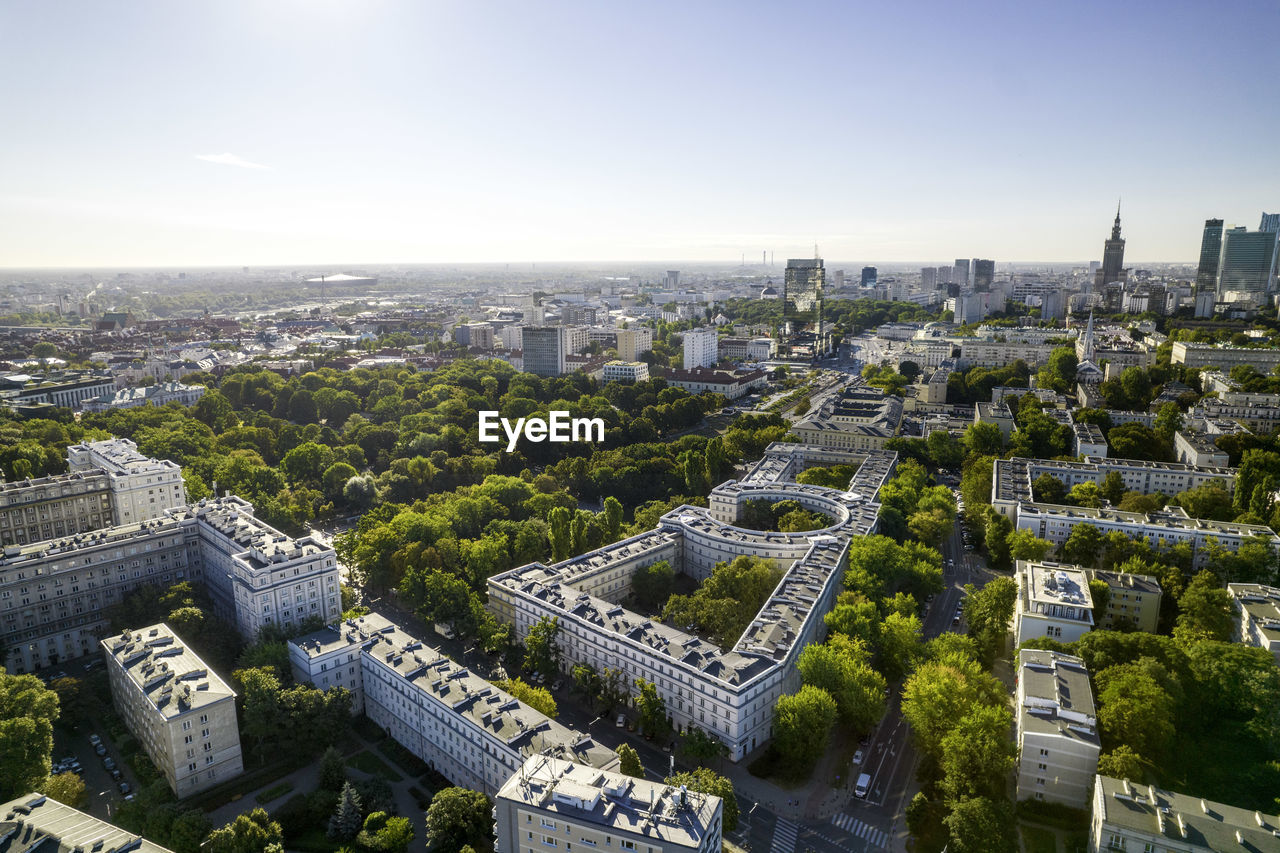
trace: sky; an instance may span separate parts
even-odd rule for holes
[[[28,267],[603,261],[737,261],[741,255],[811,256],[885,263],[984,257],[1017,262],[1096,261],[1121,197],[1127,262],[1195,261],[1206,217],[1257,228],[1260,212],[1280,210],[1280,107],[1273,80],[1280,5],[1270,0],[1247,3],[807,2],[438,2],[434,0],[141,0],[40,3],[0,0],[0,267]]]

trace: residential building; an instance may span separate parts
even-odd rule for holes
[[[670,386],[683,389],[692,394],[710,392],[722,394],[729,400],[736,399],[767,384],[767,376],[763,370],[734,370],[707,368],[697,368],[685,370],[671,369],[662,376]]]
[[[1193,418],[1205,418],[1217,421],[1234,421],[1244,425],[1258,434],[1269,435],[1274,426],[1280,425],[1280,405],[1271,405],[1263,403],[1230,403],[1221,399],[1204,398],[1199,404],[1191,409],[1190,414]]]
[[[1235,611],[1235,641],[1269,650],[1280,664],[1280,588],[1260,584],[1230,583],[1227,588],[1232,597]]]
[[[683,369],[688,370],[714,367],[718,361],[717,332],[714,327],[699,327],[688,331],[683,334]]]
[[[966,289],[971,284],[970,269],[970,259],[966,258],[960,258],[955,260],[951,281],[959,286],[961,290]]]
[[[335,552],[310,537],[291,539],[252,517],[252,506],[238,497],[227,497],[170,509],[161,517],[6,548],[0,558],[0,646],[6,650],[5,668],[11,672],[28,672],[91,653],[108,626],[105,612],[138,587],[149,584],[167,585],[181,581],[200,583],[207,587],[217,615],[235,625],[243,638],[252,640],[266,624],[280,624],[287,628],[313,617],[329,621],[342,613]]]
[[[290,662],[296,680],[318,686],[345,686],[362,699],[363,712],[406,749],[455,784],[493,796],[530,756],[545,755],[582,763],[597,771],[617,768],[617,755],[585,734],[563,726],[491,684],[381,616],[370,614],[338,623],[289,642]]]
[[[175,381],[146,386],[137,386],[120,389],[111,394],[88,398],[81,403],[83,411],[92,413],[121,408],[131,408],[147,404],[162,406],[175,402],[185,406],[195,405],[207,390],[204,385],[188,385]]]
[[[1198,467],[1227,467],[1229,460],[1229,455],[1218,447],[1214,441],[1214,436],[1203,433],[1186,430],[1180,430],[1175,433],[1174,440],[1175,454],[1178,462]]]
[[[114,707],[178,798],[184,798],[233,778],[243,771],[234,691],[194,653],[168,625],[160,623],[106,638],[102,641]]]
[[[722,846],[723,803],[720,798],[678,787],[545,756],[531,756],[494,797],[495,853],[538,853],[550,849],[587,850],[658,851],[665,853],[720,853]]]
[[[959,364],[960,368],[979,367],[1002,367],[1010,364],[1016,360],[1023,360],[1030,367],[1046,364],[1050,356],[1057,346],[1049,343],[1040,344],[1017,341],[982,340],[975,338],[955,338],[951,341],[958,346],[960,351]],[[1026,393],[1026,389],[1021,389],[1022,393]]]
[[[61,371],[37,377],[25,374],[11,374],[0,375],[0,405],[15,407],[41,405],[79,410],[84,400],[114,393],[115,387],[114,377],[107,371]]]
[[[639,361],[642,354],[652,350],[653,329],[645,327],[621,329],[616,330],[616,347],[618,359],[624,362],[634,362]]]
[[[1085,576],[1089,581],[1098,580],[1107,584],[1109,590],[1105,610],[1095,627],[1106,630],[1114,630],[1122,626],[1128,626],[1140,631],[1151,633],[1157,633],[1163,592],[1157,578],[1147,575],[1093,569],[1085,569]]]
[[[603,381],[608,382],[612,381],[633,382],[647,381],[649,377],[649,365],[642,362],[626,362],[619,360],[607,361],[603,366]]]
[[[570,351],[567,346],[565,326],[525,326],[522,331],[522,354],[524,371],[543,377],[559,376],[565,373],[565,356]]]
[[[860,452],[883,449],[887,441],[900,433],[904,403],[900,397],[884,395],[876,389],[856,385],[829,396],[813,411],[792,426],[792,430],[803,443]]]
[[[492,325],[488,323],[464,323],[455,327],[455,340],[464,347],[491,350],[494,346],[494,330]]]
[[[173,853],[170,850],[100,819],[39,793],[30,793],[0,805],[0,853],[57,853],[61,851],[92,851],[100,853]]]
[[[500,328],[498,335],[504,349],[511,351],[523,349],[523,332],[524,326],[520,324],[511,324]]]
[[[1073,423],[1073,451],[1076,456],[1103,458],[1107,456],[1108,446],[1101,430],[1097,425],[1090,423]]]
[[[737,761],[770,739],[773,707],[779,697],[800,687],[795,662],[803,646],[825,634],[823,619],[839,592],[851,537],[875,532],[878,509],[875,497],[896,463],[896,453],[883,452],[861,455],[836,449],[777,443],[742,481],[724,483],[711,492],[708,508],[681,506],[661,517],[657,528],[553,565],[534,563],[489,578],[488,608],[513,627],[518,641],[543,617],[558,617],[564,668],[583,662],[602,672],[606,666],[653,683],[664,701],[672,725],[679,731],[695,725],[726,744],[730,760]],[[709,577],[717,563],[745,554],[768,558],[785,571],[782,581],[745,632],[730,649],[621,607],[636,571],[665,559],[677,571],[698,579]],[[786,533],[748,530],[735,524],[746,501],[787,499],[831,517],[834,525],[817,531]],[[786,482],[807,464],[834,464],[834,460],[862,462],[846,491]]]
[[[1172,344],[1171,362],[1189,367],[1206,367],[1227,370],[1236,365],[1247,365],[1255,367],[1260,373],[1269,374],[1280,362],[1280,348],[1231,346],[1177,341]]]
[[[1176,853],[1257,853],[1280,850],[1280,815],[1245,809],[1099,774],[1093,788],[1089,845],[1090,853],[1109,851]]]
[[[1096,714],[1089,677],[1082,658],[1036,648],[1018,651],[1018,668],[1015,698],[1018,757],[1016,795],[1019,800],[1033,799],[1059,803],[1078,809],[1086,808],[1090,799],[1100,751]]]
[[[988,403],[980,402],[975,404],[974,423],[992,423],[999,427],[1005,440],[1009,439],[1015,427],[1014,416],[1008,403],[1001,400],[1000,402]]]
[[[1015,572],[1018,588],[1013,617],[1014,646],[1018,646],[1029,639],[1047,637],[1065,643],[1074,642],[1094,627],[1092,597],[1085,574],[1078,566],[1047,562],[1033,562],[1018,560]]]

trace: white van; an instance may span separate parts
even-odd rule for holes
[[[857,798],[865,799],[869,793],[871,782],[870,774],[864,773],[859,776],[856,784],[854,793]]]

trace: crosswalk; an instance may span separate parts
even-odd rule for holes
[[[889,834],[844,813],[833,816],[832,822],[837,826],[858,838],[865,840],[875,847],[884,848],[889,838]]]
[[[798,825],[779,817],[776,822],[771,849],[771,853],[794,853],[796,843],[798,835]]]

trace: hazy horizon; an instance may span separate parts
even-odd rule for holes
[[[1255,152],[1280,134],[1280,112],[1259,59],[1273,55],[1280,5],[1254,0],[1206,12],[1203,4],[1171,3],[1157,9],[1123,4],[928,3],[907,7],[847,2],[655,4],[517,3],[474,5],[384,0],[233,0],[205,5],[146,0],[116,5],[74,0],[65,4],[6,3],[0,9],[0,73],[16,84],[0,92],[8,133],[0,144],[0,269],[516,264],[734,264],[741,256],[810,257],[817,242],[824,256],[874,258],[869,264],[941,264],[958,257],[1022,258],[1025,265],[1080,265],[1099,258],[1121,197],[1127,265],[1193,263],[1207,217],[1256,228],[1261,212],[1280,210],[1280,172]]]

